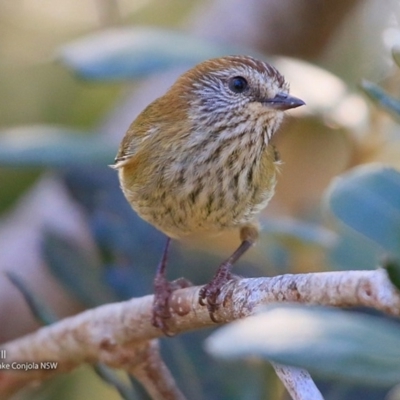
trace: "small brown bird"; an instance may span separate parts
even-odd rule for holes
[[[278,162],[276,150],[270,143],[282,120],[284,111],[306,104],[301,100],[289,95],[289,86],[279,72],[271,65],[248,56],[229,56],[205,61],[180,76],[167,93],[153,102],[134,120],[123,139],[116,157],[114,168],[119,169],[119,178],[124,195],[138,214],[168,236],[167,244],[155,278],[155,295],[152,324],[167,333],[165,321],[170,316],[168,300],[176,285],[167,281],[165,274],[166,257],[170,238],[179,239],[194,233],[216,233],[234,228],[240,228],[241,245],[219,268],[213,279],[201,289],[199,302],[207,305],[211,318],[219,306],[217,300],[221,286],[231,279],[231,266],[256,242],[258,235],[257,214],[267,205],[274,192]]]

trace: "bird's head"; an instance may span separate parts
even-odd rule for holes
[[[269,138],[274,132],[282,119],[283,111],[301,106],[305,103],[301,100],[289,95],[289,86],[282,75],[271,65],[248,56],[229,56],[208,60],[198,65],[181,76],[174,86],[185,99],[189,108],[188,116],[199,124],[203,124],[217,129],[225,127],[242,126],[244,130],[250,131],[255,129],[252,123],[261,126],[269,123],[271,130],[268,134]]]

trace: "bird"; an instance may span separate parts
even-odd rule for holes
[[[137,214],[167,236],[165,248],[154,279],[154,296],[152,324],[168,335],[167,321],[171,316],[168,305],[171,294],[176,288],[188,285],[183,279],[180,283],[169,282],[166,277],[167,254],[171,239],[179,240],[194,234],[214,235],[232,229],[239,230],[241,244],[219,267],[211,281],[200,289],[199,303],[207,307],[211,320],[218,322],[214,314],[221,306],[218,299],[222,286],[235,277],[231,272],[234,263],[256,243],[259,234],[258,215],[267,205],[274,193],[280,161],[276,150],[271,141],[282,121],[285,111],[304,105],[304,101],[289,94],[289,85],[279,71],[267,62],[246,55],[232,55],[206,60],[181,75],[165,94],[148,105],[131,124],[122,141],[112,167],[117,170],[122,192]]]

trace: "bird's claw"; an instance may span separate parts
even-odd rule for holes
[[[231,265],[222,264],[213,279],[207,284],[200,289],[199,296],[199,304],[207,307],[211,320],[216,323],[220,322],[215,315],[222,303],[218,298],[221,293],[221,289],[225,284],[234,279],[233,275],[230,273],[230,269]]]
[[[175,335],[169,329],[167,322],[172,316],[170,306],[170,300],[172,293],[176,290],[192,286],[191,282],[184,278],[180,278],[171,282],[170,282],[165,279],[161,278],[155,281],[155,288],[153,304],[152,317],[151,322],[153,326],[161,330],[165,335],[170,337]]]
[[[219,288],[216,288],[209,284],[207,284],[201,288],[199,295],[199,305],[206,306],[209,313],[210,318],[213,322],[217,323],[219,322],[215,316],[215,312],[219,309],[220,304],[217,300],[220,293],[221,292]]]

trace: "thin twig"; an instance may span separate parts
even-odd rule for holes
[[[272,366],[280,379],[288,391],[291,396],[293,400],[324,400],[318,388],[317,388],[310,375],[306,370],[289,366],[286,366],[271,362]]]

